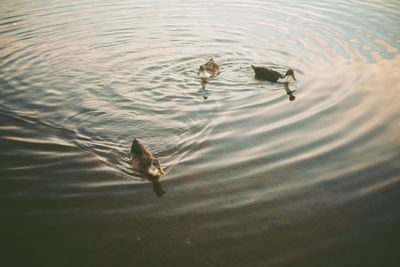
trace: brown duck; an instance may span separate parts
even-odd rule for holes
[[[216,76],[219,72],[219,67],[212,58],[207,63],[200,66],[199,73],[200,78],[205,79],[210,78]]]
[[[152,176],[156,176],[165,175],[165,173],[162,168],[160,163],[159,160],[154,157],[153,156],[150,151],[149,151],[142,145],[136,137],[133,141],[131,148],[132,164],[135,167],[140,171],[144,173]]]

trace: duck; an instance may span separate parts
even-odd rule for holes
[[[294,72],[292,69],[288,69],[284,76],[280,73],[274,70],[268,68],[262,67],[258,67],[251,65],[255,73],[255,77],[260,80],[266,80],[272,82],[284,83],[288,83],[289,82],[291,78],[295,81],[296,81],[295,74],[294,76]]]
[[[219,72],[219,67],[212,58],[207,62],[207,63],[200,66],[198,75],[203,79],[207,79],[213,77],[215,77]]]
[[[156,177],[161,175],[165,175],[165,173],[162,168],[159,160],[152,155],[137,138],[134,138],[131,148],[132,165],[142,172],[153,177]]]

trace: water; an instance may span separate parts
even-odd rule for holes
[[[400,172],[399,94],[400,75],[400,5],[398,1],[283,1],[75,1],[5,1],[0,2],[0,174],[2,266],[384,266],[398,266],[397,247],[400,231]],[[167,174],[151,182],[130,167],[129,148],[134,137],[138,137],[160,160]],[[272,67],[282,72],[293,68],[298,81],[288,86],[255,80],[251,65]],[[220,65],[221,74],[208,82],[203,90],[197,75],[198,68],[212,57]]]

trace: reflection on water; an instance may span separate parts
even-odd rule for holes
[[[201,85],[203,90],[204,90],[208,82],[208,79],[201,79]]]
[[[395,70],[400,69],[400,4],[395,1],[182,1],[18,1],[5,0],[0,5],[0,180],[3,252],[4,266],[94,266],[127,265],[160,266],[359,266],[363,265],[396,266],[398,237],[400,233],[399,190],[399,104],[398,86],[400,78]],[[168,173],[160,178],[147,177],[132,168],[129,155],[132,136],[139,136]],[[286,84],[256,81],[250,65],[255,62],[283,73],[290,67],[295,70],[297,82]],[[199,66],[212,57],[219,65],[222,72],[214,78],[202,81],[198,75]]]
[[[292,94],[296,91],[294,90],[290,90],[289,85],[288,83],[285,83],[284,86],[285,89],[290,101],[294,101],[295,100],[295,96]]]
[[[166,192],[167,191],[164,191],[160,182],[159,181],[159,176],[155,177],[149,177],[149,181],[152,183],[153,187],[153,192],[159,197],[163,196]]]

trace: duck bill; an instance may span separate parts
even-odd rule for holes
[[[296,81],[295,75],[293,73],[291,76],[294,81]]]
[[[159,172],[160,175],[165,175],[165,173],[162,168],[161,166],[157,166],[159,167],[157,168]]]

